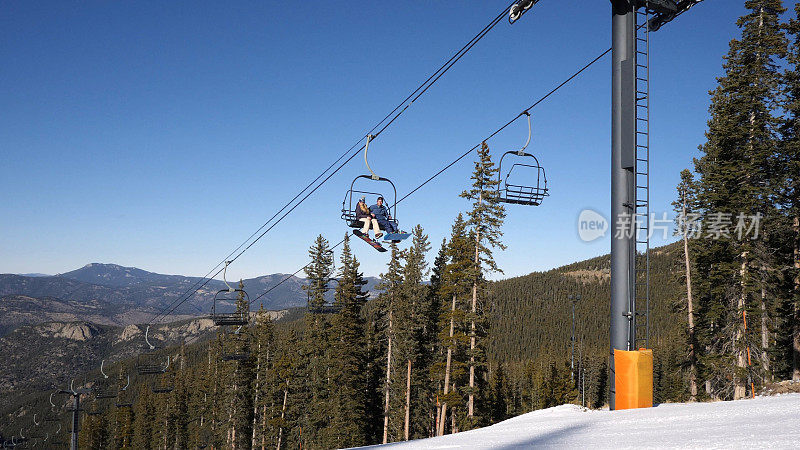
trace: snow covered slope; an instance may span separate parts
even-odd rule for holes
[[[664,404],[648,409],[613,411],[585,411],[575,405],[566,405],[533,412],[481,429],[440,437],[380,446],[395,449],[516,449],[536,447],[577,448],[639,448],[643,447],[676,448],[800,448],[800,394],[787,394],[777,396],[727,402],[680,404]]]

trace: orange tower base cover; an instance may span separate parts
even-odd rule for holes
[[[652,349],[642,349],[635,351],[626,351],[614,349],[615,384],[616,396],[615,409],[619,410],[624,409],[653,407],[653,356]]]

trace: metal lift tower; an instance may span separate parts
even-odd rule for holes
[[[647,347],[649,343],[649,244],[650,227],[649,190],[650,154],[649,131],[649,34],[702,0],[611,0],[612,8],[612,141],[611,164],[611,295],[610,346],[610,409],[614,410],[616,401],[614,350],[636,350],[639,346]]]

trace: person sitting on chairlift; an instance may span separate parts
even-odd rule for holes
[[[378,221],[374,217],[374,215],[370,212],[370,208],[367,207],[364,195],[359,200],[355,210],[356,220],[365,223],[360,233],[368,238],[369,236],[369,227],[371,223],[375,234],[375,240],[382,236],[380,230]]]
[[[377,204],[369,207],[370,212],[377,221],[380,226],[382,226],[387,233],[395,233],[398,231],[394,223],[390,221],[391,217],[387,207],[385,206],[383,197],[379,196],[377,199]],[[380,236],[376,236],[376,238]]]

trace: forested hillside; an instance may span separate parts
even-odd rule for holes
[[[504,365],[511,384],[508,388],[516,403],[510,406],[517,414],[537,407],[536,392],[552,364],[565,371],[564,364],[571,358],[572,302],[568,297],[580,295],[581,299],[575,302],[575,338],[574,357],[576,378],[583,366],[586,371],[586,396],[588,404],[600,406],[607,401],[607,365],[609,346],[610,257],[606,255],[544,272],[536,273],[492,283],[491,340],[487,342],[490,359],[494,366]],[[686,320],[684,312],[685,291],[682,286],[681,247],[676,243],[651,250],[650,348],[654,349],[656,372],[656,400],[663,401],[684,399],[678,357],[684,351]]]
[[[207,342],[188,332],[180,346],[166,333],[154,337],[155,345],[108,367],[109,379],[95,371],[78,377],[76,388],[85,388],[80,443],[87,448],[231,448],[322,449],[358,446],[445,435],[486,426],[529,411],[567,403],[601,407],[608,401],[610,262],[608,255],[547,271],[495,282],[487,280],[502,271],[492,255],[506,249],[502,231],[507,210],[498,191],[499,178],[487,141],[476,148],[473,170],[460,195],[468,206],[453,218],[449,237],[433,244],[420,224],[414,227],[407,241],[389,243],[380,284],[370,287],[346,233],[336,260],[330,242],[320,235],[309,246],[302,293],[307,308],[286,322],[276,323],[260,305],[249,304],[241,283],[225,306],[208,317],[213,325]],[[648,346],[653,349],[655,402],[735,400],[753,396],[776,381],[800,377],[800,3],[787,19],[781,0],[747,0],[746,13],[738,22],[742,38],[731,40],[717,88],[711,92],[708,129],[692,171],[684,170],[674,196],[678,242],[650,250],[649,281],[639,271],[635,283],[649,282]],[[21,428],[29,435],[53,434],[52,448],[64,445],[69,411],[67,397],[59,394],[52,406],[45,391],[25,398],[1,418],[0,433],[9,435]],[[61,280],[6,278],[5,282],[41,284],[44,296],[49,284]],[[109,282],[126,286],[128,277],[114,275]],[[76,352],[91,352],[91,348],[59,344]],[[79,276],[98,280],[94,267]]]

